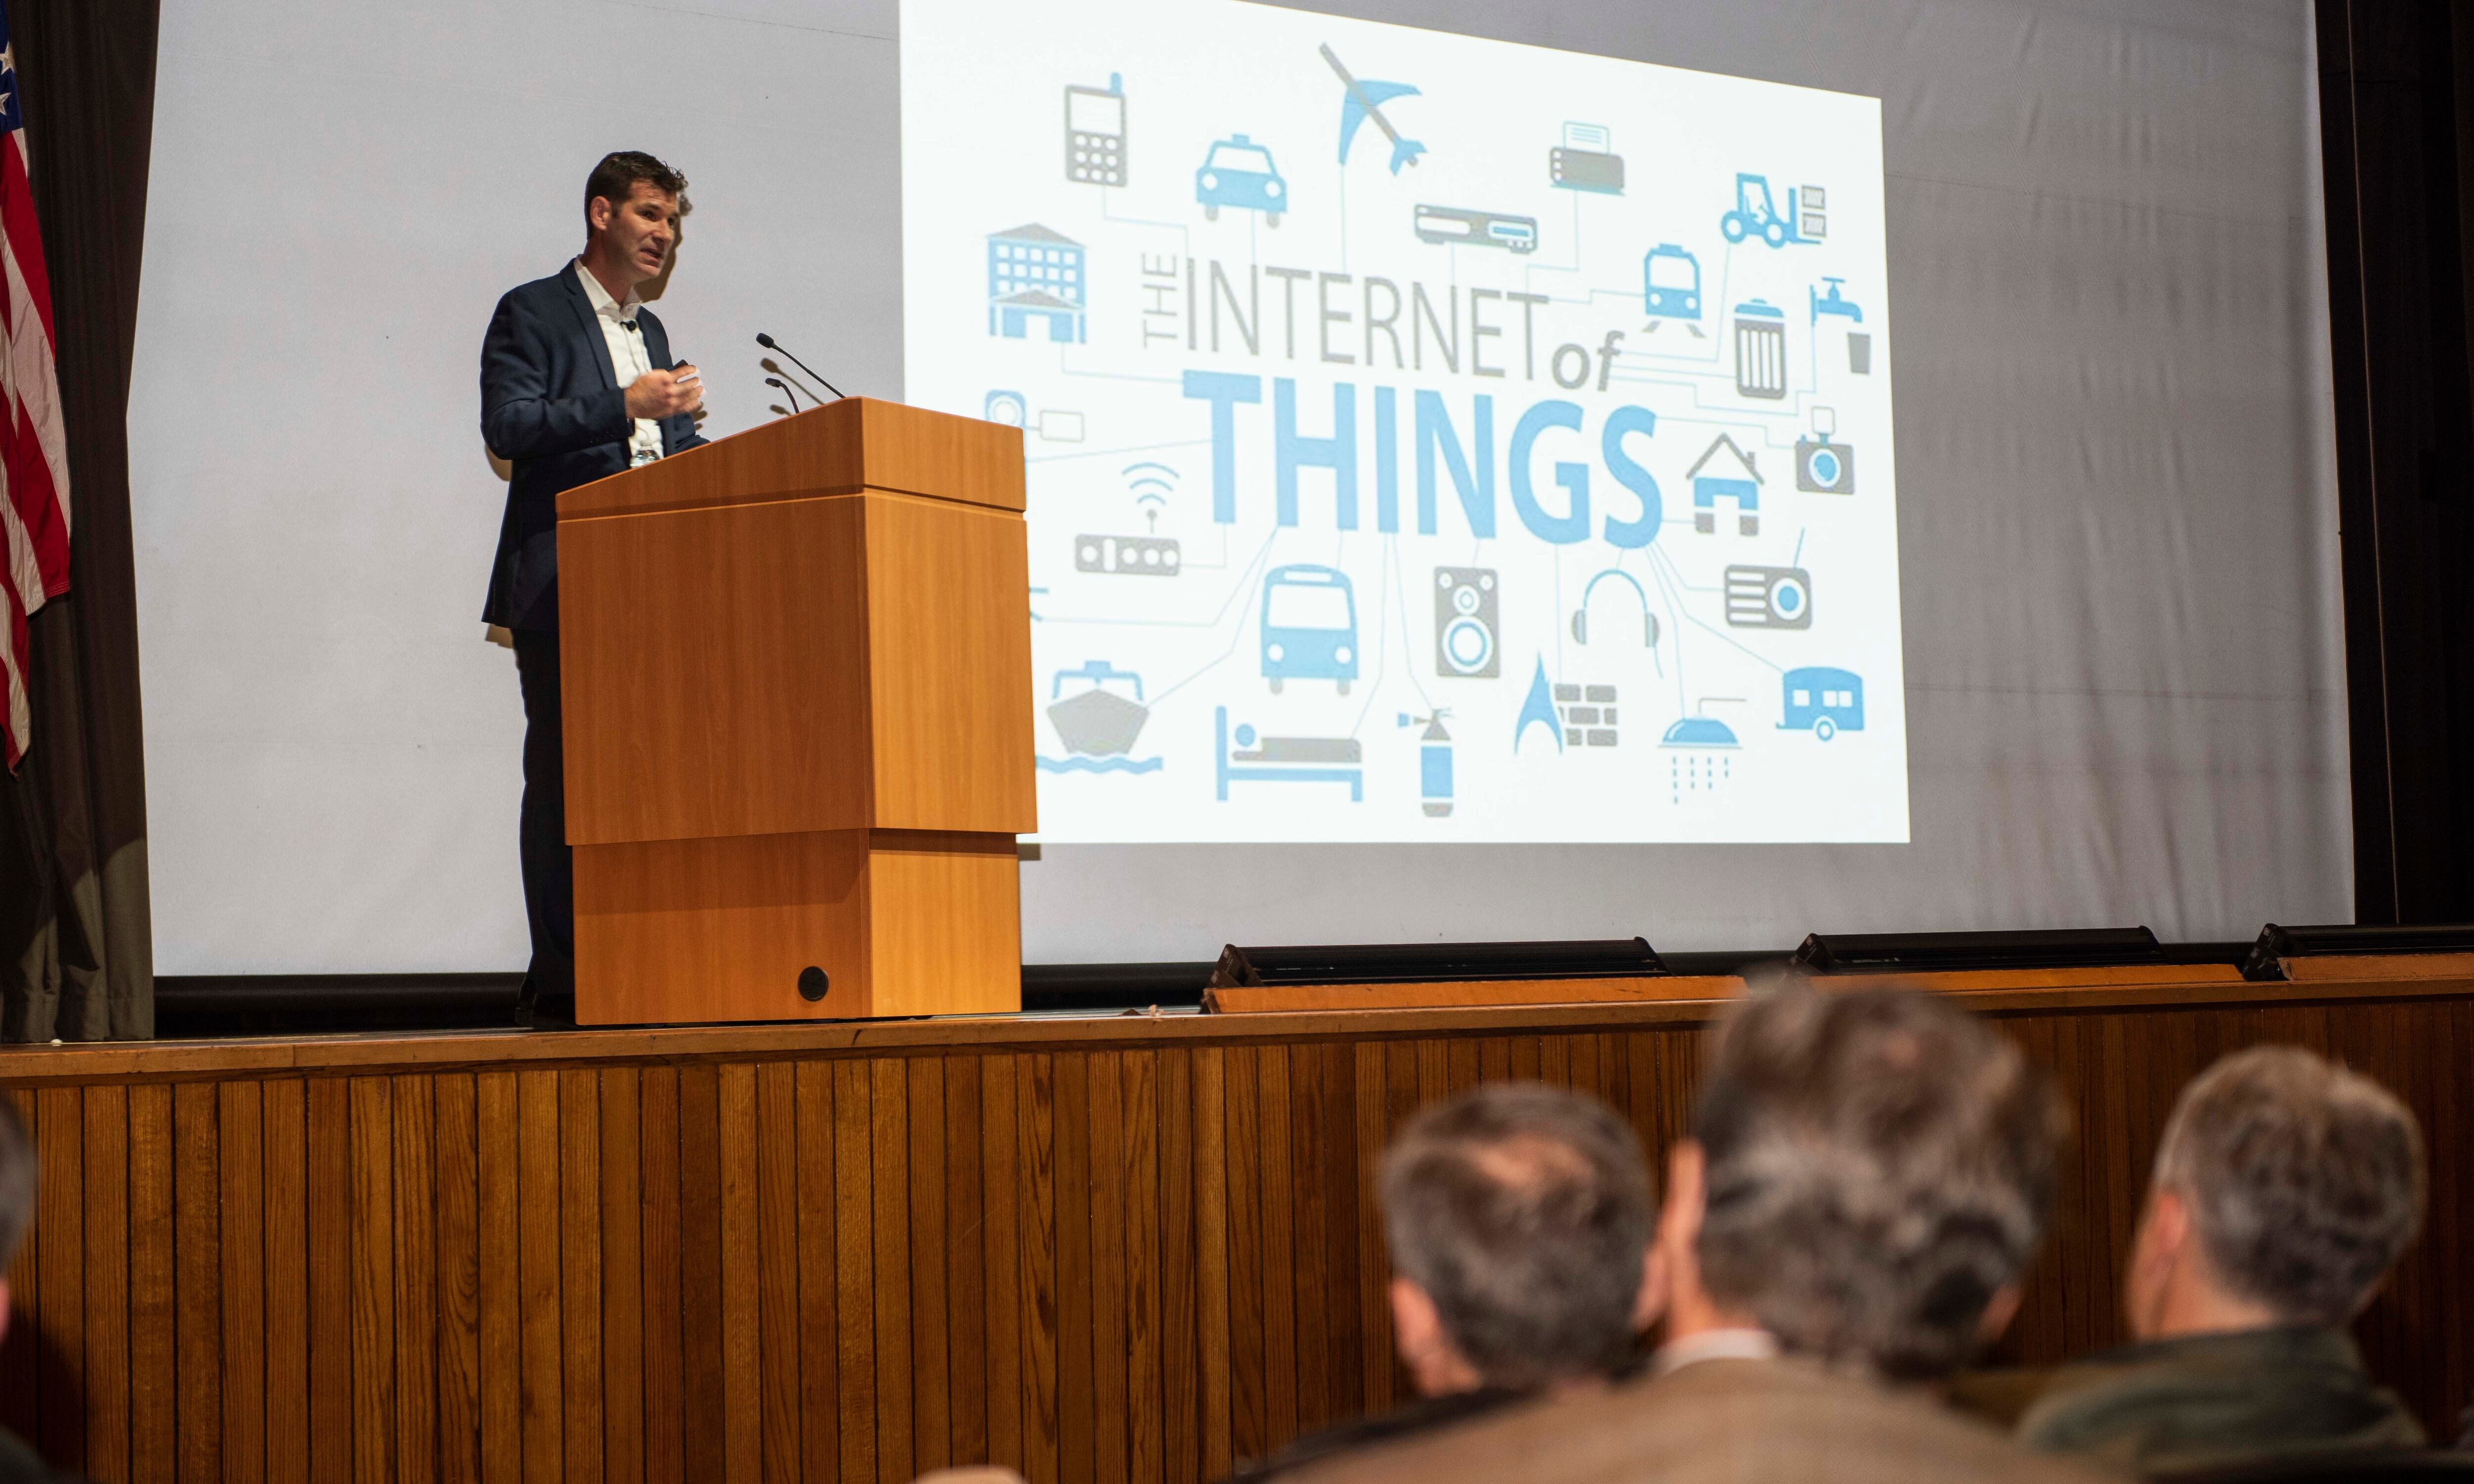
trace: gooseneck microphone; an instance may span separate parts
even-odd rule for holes
[[[764,384],[775,387],[783,391],[790,405],[790,411],[795,412],[801,409],[798,397],[793,392],[790,384],[781,377],[769,376],[764,379]]]
[[[829,381],[773,339],[768,333],[760,332],[756,337],[757,343],[764,348],[775,350],[788,357],[833,394],[836,398],[841,398],[845,395]]]

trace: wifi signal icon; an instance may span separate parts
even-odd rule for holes
[[[1180,476],[1175,468],[1156,462],[1145,461],[1127,466],[1121,472],[1137,506],[1145,514],[1150,529],[1155,531],[1158,514],[1176,492]]]

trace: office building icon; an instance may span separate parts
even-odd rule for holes
[[[1024,339],[1033,319],[1045,321],[1050,342],[1077,344],[1085,342],[1086,280],[1083,247],[1071,239],[1035,223],[989,235],[987,241],[988,333],[1007,338]]]

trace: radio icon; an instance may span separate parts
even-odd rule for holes
[[[1811,594],[1809,573],[1799,567],[1776,567],[1753,565],[1729,565],[1724,573],[1726,619],[1730,626],[1793,630],[1809,629],[1811,621]]]

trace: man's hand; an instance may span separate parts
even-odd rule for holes
[[[630,383],[623,394],[628,418],[658,419],[700,409],[702,387],[699,373],[691,364],[682,363],[674,371],[649,370]]]

